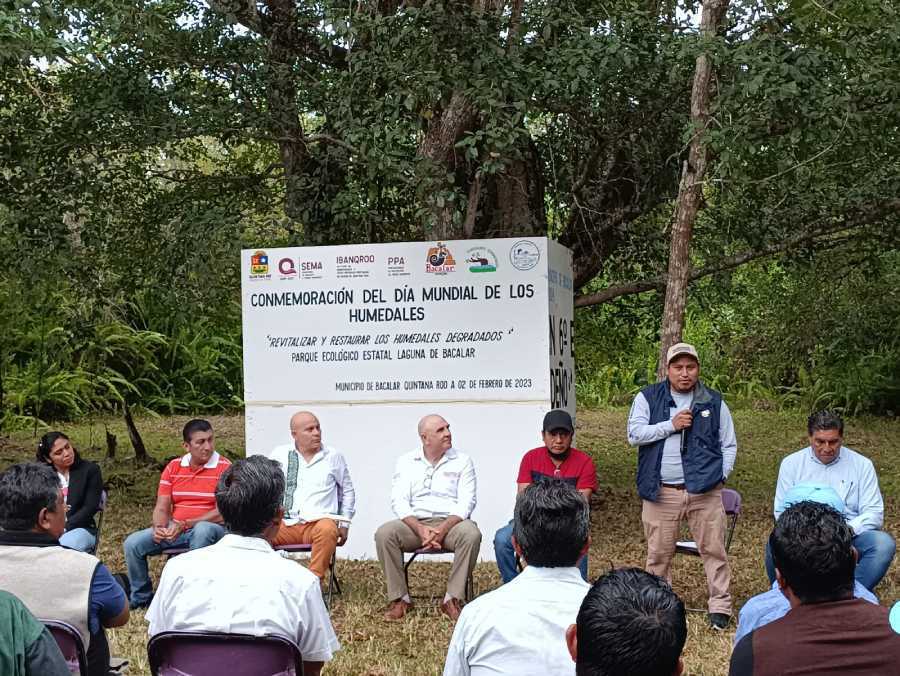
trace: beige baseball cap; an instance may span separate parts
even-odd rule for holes
[[[699,356],[694,346],[687,343],[681,342],[673,345],[668,349],[666,362],[667,366],[675,358],[682,355],[688,355],[693,357],[699,363]]]

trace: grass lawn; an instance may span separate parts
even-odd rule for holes
[[[329,675],[440,674],[452,629],[450,621],[438,612],[437,601],[419,600],[415,611],[400,624],[387,624],[380,618],[385,605],[382,574],[376,562],[340,561],[337,569],[345,593],[335,601],[331,617],[343,648],[323,672]],[[762,561],[764,543],[771,526],[771,510],[778,465],[784,455],[805,445],[805,417],[799,413],[736,411],[735,416],[739,446],[736,468],[728,484],[744,496],[744,509],[731,547],[732,589],[737,609],[751,596],[768,588]],[[638,499],[634,485],[635,453],[624,441],[626,410],[579,411],[577,446],[592,453],[597,461],[601,487],[592,502],[591,576],[595,576],[612,566],[642,566],[645,554]],[[101,462],[105,481],[111,486],[109,510],[103,526],[100,557],[114,572],[125,570],[121,544],[127,534],[149,524],[159,470],[134,467],[124,425],[109,420],[109,430],[118,436],[120,460],[103,461],[104,421],[63,426],[84,456]],[[900,475],[891,464],[900,432],[900,420],[860,419],[849,421],[844,435],[847,444],[871,458],[875,463],[886,502],[885,529],[896,535],[900,530],[897,501],[900,490]],[[733,631],[718,634],[707,627],[705,613],[689,613],[689,637],[684,654],[687,674],[710,676],[727,673]],[[112,654],[130,659],[132,674],[148,674],[144,613],[136,610],[127,626],[109,632]],[[185,417],[145,418],[136,421],[151,454],[161,460],[180,452],[179,437]],[[689,608],[706,608],[706,582],[698,559],[678,556],[674,568],[674,587]],[[243,456],[243,418],[239,416],[210,417],[216,432],[218,448],[232,458]],[[415,564],[410,580],[415,594],[430,590],[442,596],[447,564]],[[31,457],[37,440],[26,433],[0,439],[0,468]],[[893,604],[900,596],[900,572],[895,562],[877,591],[884,604]],[[500,584],[494,564],[485,562],[476,568],[476,593],[484,593]],[[152,570],[158,576],[161,560],[154,558]],[[479,449],[467,449],[477,459]]]

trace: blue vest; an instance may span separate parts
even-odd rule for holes
[[[698,381],[695,387],[691,410],[693,417],[691,426],[685,430],[686,438],[686,448],[683,452],[682,461],[686,489],[691,493],[698,494],[707,492],[723,479],[723,457],[719,436],[720,414],[722,398],[720,393],[708,388]],[[644,500],[655,501],[659,490],[661,465],[665,438],[639,447],[637,481],[638,493]],[[668,380],[644,388],[641,392],[649,404],[650,413],[649,424],[655,424],[670,419],[670,407],[675,407]]]

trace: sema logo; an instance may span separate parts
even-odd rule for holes
[[[441,242],[437,242],[436,246],[429,247],[426,257],[426,272],[440,274],[445,274],[455,271],[456,262],[448,247]]]

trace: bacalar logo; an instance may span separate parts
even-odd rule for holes
[[[441,242],[437,242],[437,245],[429,248],[426,259],[426,272],[444,274],[455,271],[456,262],[447,246]]]
[[[269,274],[269,261],[268,256],[265,251],[257,251],[251,256],[250,263],[250,272],[251,276],[263,276]]]
[[[497,268],[497,260],[496,256],[492,250],[485,247],[476,247],[466,251],[466,263],[469,263],[468,271],[477,273],[492,272],[496,272]]]

